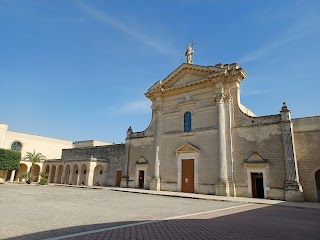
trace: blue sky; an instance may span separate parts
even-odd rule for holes
[[[194,63],[198,65],[211,65],[236,62],[247,71],[248,75],[241,85],[242,92],[241,99],[243,104],[259,115],[277,114],[281,108],[282,102],[286,101],[294,117],[299,117],[320,115],[320,81],[318,73],[320,66],[320,1],[272,1],[241,0],[235,1],[193,0],[106,1],[102,0],[91,1],[61,0],[42,1],[38,0],[0,0],[0,122],[9,124],[10,130],[76,141],[91,139],[109,141],[119,143],[125,141],[126,130],[132,125],[133,131],[142,131],[149,125],[151,117],[150,101],[143,94],[157,81],[164,78],[185,61],[184,54],[187,44],[193,40],[198,43],[195,47]]]

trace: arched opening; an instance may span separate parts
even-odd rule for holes
[[[84,185],[88,184],[86,182],[87,170],[87,166],[84,164],[82,164],[81,169],[81,174],[80,176],[79,185]]]
[[[61,165],[59,165],[58,170],[58,174],[56,183],[62,184],[61,183],[62,174],[63,170],[63,166]]]
[[[79,171],[78,169],[78,165],[76,163],[73,167],[73,172],[71,184],[76,185],[77,183]]]
[[[53,165],[51,170],[51,174],[50,183],[54,183],[54,181],[56,173],[56,167],[57,166]]]
[[[48,176],[49,177],[50,166],[48,165],[47,164],[44,168],[44,171],[43,171],[45,174],[45,178],[48,179],[49,182]]]
[[[7,170],[0,170],[0,178],[3,182],[4,181],[6,180]]]
[[[27,173],[28,168],[26,164],[20,164],[18,170],[18,175],[17,173],[18,179],[20,182],[25,180],[25,179],[22,175],[26,173]]]
[[[66,165],[65,170],[65,172],[63,184],[69,184],[70,169],[70,165]]]
[[[17,141],[16,141],[12,143],[10,149],[12,150],[21,152],[22,146],[21,142]]]
[[[316,186],[317,192],[318,202],[320,202],[320,169],[316,171],[315,176]]]
[[[37,164],[36,163],[33,167],[32,171],[32,175],[33,177],[32,181],[37,182],[39,179],[40,170],[40,166]]]
[[[191,112],[187,111],[189,112],[185,112],[184,117],[184,132],[191,132]]]
[[[48,174],[49,174],[49,165],[46,165],[45,169],[45,173]]]
[[[97,165],[94,170],[94,172],[93,185],[98,186],[103,185],[103,179],[104,173],[103,175],[104,169],[102,165]]]

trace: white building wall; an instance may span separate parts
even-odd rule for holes
[[[17,132],[7,130],[8,125],[4,124],[0,124],[0,148],[10,149],[13,142],[18,141],[22,144],[22,149],[21,151],[22,157],[25,156],[26,152],[32,152],[34,150],[43,154],[48,159],[57,159],[61,158],[62,149],[69,148],[73,148],[72,141],[63,140],[47,137],[40,136],[29,134]]]

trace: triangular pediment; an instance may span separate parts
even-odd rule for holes
[[[186,71],[185,73],[184,73],[180,76],[164,85],[165,88],[181,86],[195,82],[200,80],[206,77],[206,75],[204,74],[198,74]]]
[[[141,156],[139,160],[135,162],[137,163],[135,164],[148,164],[148,162],[145,158]]]
[[[215,81],[222,76],[224,80],[226,75],[232,76],[236,74],[241,74],[242,78],[244,78],[246,73],[235,63],[231,64],[217,64],[214,66],[203,66],[185,63],[181,65],[165,78],[156,82],[153,86],[149,88],[147,93],[145,95],[153,101],[157,97],[164,93],[174,92],[174,91],[182,89],[187,89],[191,87],[198,86],[205,84],[211,81]]]
[[[185,63],[181,65],[170,74],[164,79],[154,84],[149,90],[150,91],[156,90],[160,87],[165,89],[173,86],[177,86],[187,84],[198,80],[204,78],[208,75],[210,75],[210,71],[208,67],[207,67]]]
[[[175,150],[177,154],[178,153],[193,153],[198,152],[201,150],[196,147],[188,143],[185,143]]]
[[[268,161],[267,159],[263,159],[257,152],[253,152],[250,156],[249,158],[244,160],[245,163],[267,163]]]

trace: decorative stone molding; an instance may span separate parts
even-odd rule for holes
[[[268,159],[263,159],[257,152],[253,152],[250,156],[249,158],[244,160],[244,166],[247,168],[266,168],[268,164]]]
[[[184,144],[180,146],[180,147],[175,150],[175,151],[177,155],[177,156],[182,153],[196,153],[200,152],[200,149],[194,146],[189,143],[184,143]]]
[[[220,103],[229,102],[230,104],[231,100],[231,96],[232,97],[230,93],[227,93],[221,92],[217,94],[214,97],[215,102]]]
[[[148,164],[148,162],[142,155],[138,161],[136,161],[136,164],[142,165],[143,164]]]
[[[163,109],[163,107],[161,106],[154,106],[153,104],[152,109],[153,113],[155,114],[162,113]]]
[[[178,106],[180,109],[183,108],[195,108],[196,104],[196,101],[189,101],[187,102],[183,102],[178,105]]]

